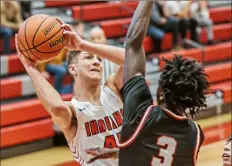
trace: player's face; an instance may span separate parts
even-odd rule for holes
[[[226,142],[223,153],[222,157],[223,163],[224,166],[232,166],[231,157],[231,144],[232,146],[231,141],[227,142]]]
[[[102,77],[103,68],[102,67],[102,60],[99,56],[98,58],[97,56],[86,52],[82,52],[79,57],[77,65],[77,72],[78,76],[82,78],[83,79],[89,79],[93,80],[100,81]]]

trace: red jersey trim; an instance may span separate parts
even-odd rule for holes
[[[196,143],[193,156],[194,166],[196,165],[197,161],[198,154],[199,150],[200,146],[199,148],[200,140],[200,130],[197,123],[195,122],[194,122],[196,126],[197,131],[196,138]]]
[[[139,123],[139,124],[132,135],[128,140],[118,144],[119,148],[124,148],[130,146],[135,140],[139,134],[140,132],[143,128],[151,112],[154,105],[152,105],[148,107],[143,116],[140,122]]]

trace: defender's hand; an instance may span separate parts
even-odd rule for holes
[[[18,34],[15,34],[15,44],[17,52],[17,54],[20,60],[24,66],[25,67],[31,66],[35,66],[37,64],[35,63],[37,62],[33,61],[22,54],[18,47]]]
[[[90,158],[87,162],[87,163],[91,163],[98,159],[106,159],[110,158],[117,159],[118,157],[118,155],[119,149],[112,149],[104,148],[96,147],[98,148],[94,148],[85,150],[87,154],[94,156]]]
[[[63,23],[61,27],[65,30],[64,31],[63,33],[66,41],[66,43],[64,47],[68,48],[70,50],[80,50],[80,46],[82,45],[83,41],[83,39],[74,31],[70,25],[66,24]]]

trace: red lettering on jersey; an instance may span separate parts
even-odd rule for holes
[[[97,125],[97,121],[95,120],[88,122],[90,123],[90,127],[92,132],[92,135],[95,135],[99,133],[98,126]]]
[[[90,132],[89,122],[86,122],[85,125],[86,132],[88,137],[91,136],[91,130]]]
[[[107,117],[104,118],[104,119],[106,123],[106,125],[109,131],[112,130],[111,124],[110,123],[108,115]]]
[[[98,120],[98,124],[100,132],[101,133],[105,132],[106,130],[106,126],[103,120]]]
[[[113,113],[113,116],[116,121],[116,122],[118,126],[118,127],[122,125],[122,118],[118,110],[117,112]]]
[[[110,117],[113,128],[114,129],[118,128],[117,127],[113,119],[111,118],[113,117]]]
[[[105,139],[104,148],[117,148],[118,147],[116,143],[116,141],[114,135],[109,135],[111,136],[106,136]]]
[[[121,116],[123,117],[124,113],[124,110],[122,109],[120,109]]]

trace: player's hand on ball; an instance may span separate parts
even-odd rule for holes
[[[83,39],[74,31],[70,25],[66,24],[62,24],[62,26],[61,26],[64,30],[63,34],[65,38],[66,42],[64,46],[65,47],[69,49],[70,50],[80,50],[80,46],[82,45],[83,41]]]
[[[112,149],[106,148],[96,147],[98,148],[94,148],[85,150],[86,153],[93,156],[94,157],[92,157],[88,160],[85,162],[90,163],[91,163],[98,159],[103,159],[114,158],[114,159],[118,158],[118,155],[119,149]]]
[[[36,62],[31,60],[23,55],[19,49],[18,46],[18,34],[15,34],[15,44],[17,52],[17,54],[22,63],[25,67],[30,66],[35,66],[36,64]]]

